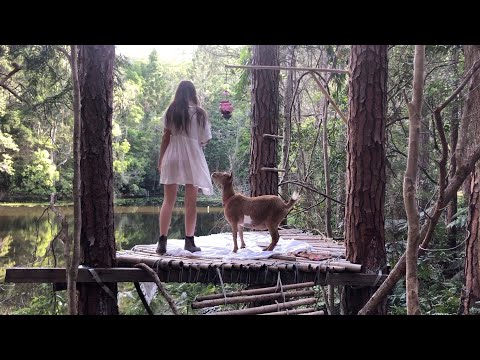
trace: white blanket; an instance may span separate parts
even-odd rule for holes
[[[263,233],[253,232],[244,232],[244,240],[247,248],[240,248],[241,242],[237,235],[238,250],[237,253],[233,253],[233,240],[232,233],[224,233],[195,237],[195,245],[201,248],[201,251],[192,253],[183,249],[184,245],[184,240],[172,239],[168,239],[167,244],[167,251],[166,255],[175,256],[194,257],[224,259],[240,259],[244,260],[251,259],[261,259],[268,258],[274,254],[286,254],[290,252],[310,251],[311,247],[308,243],[290,239],[283,239],[281,236],[273,251],[263,251],[263,248],[267,246],[271,241],[271,237]],[[148,246],[156,249],[156,243]],[[146,244],[140,247],[145,248]],[[136,247],[131,250],[135,251]]]
[[[232,233],[224,233],[195,237],[195,245],[201,248],[201,251],[192,253],[183,249],[184,245],[184,239],[168,239],[166,255],[175,256],[223,259],[239,259],[243,260],[254,259],[263,259],[268,258],[274,254],[286,254],[292,252],[311,251],[311,247],[308,243],[290,239],[283,239],[281,236],[273,251],[263,251],[262,249],[271,242],[271,237],[267,233],[251,232],[244,232],[244,240],[246,248],[240,248],[241,244],[240,238],[237,235],[237,241],[239,248],[237,253],[233,253],[233,240]],[[156,284],[152,282],[139,283],[149,305],[157,290]],[[158,244],[146,245],[135,246],[131,251],[139,250],[146,247],[155,249]]]

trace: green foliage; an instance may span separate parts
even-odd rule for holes
[[[31,192],[34,194],[48,195],[54,191],[54,187],[55,181],[59,179],[59,173],[52,161],[47,150],[38,150],[34,152],[33,158],[30,164],[26,165],[24,172],[22,173],[23,179],[23,183],[25,190]]]
[[[11,314],[18,315],[67,315],[67,304],[66,295],[65,291],[59,292],[54,292],[52,289],[52,285],[41,284],[30,302],[29,306],[16,310]]]
[[[198,47],[191,62],[172,64],[163,62],[154,50],[146,60],[117,59],[115,71],[114,106],[112,136],[115,189],[116,197],[149,196],[143,203],[159,204],[161,192],[156,164],[163,129],[161,120],[180,80],[190,78],[196,85],[201,105],[207,110],[212,126],[213,138],[205,150],[209,171],[232,170],[235,175],[235,184],[240,191],[247,192],[250,154],[250,121],[251,101],[249,70],[224,68],[224,64],[250,64],[252,51],[251,46],[202,45]],[[21,100],[0,88],[0,196],[38,196],[46,201],[51,191],[57,191],[67,199],[71,197],[73,172],[71,84],[69,65],[62,53],[49,45],[0,45],[0,74],[9,74],[14,61],[24,67],[8,81],[9,86],[16,90]],[[393,266],[405,249],[406,227],[402,190],[408,144],[408,113],[404,95],[411,96],[414,47],[410,45],[389,46],[386,146],[387,165],[385,214],[386,244],[389,264]],[[464,70],[464,61],[461,49],[458,45],[431,45],[426,48],[427,55],[422,135],[428,134],[421,145],[421,156],[428,157],[419,176],[418,196],[422,223],[437,194],[438,170],[437,162],[440,157],[440,145],[437,132],[431,119],[431,110],[443,102],[458,85]],[[319,191],[325,191],[320,105],[323,95],[309,76],[296,71],[293,86],[295,98],[293,110],[288,168],[289,172],[283,180],[303,181]],[[419,273],[421,284],[421,303],[423,313],[455,313],[459,298],[463,261],[460,248],[453,251],[429,253],[421,259]],[[328,150],[332,197],[344,199],[346,155],[346,126],[330,105],[328,116]],[[327,67],[346,68],[350,47],[330,45],[294,45],[296,67],[316,67],[325,60]],[[325,202],[323,196],[305,190],[299,203],[289,216],[289,223],[324,233]],[[446,231],[456,226],[459,240],[464,238],[467,208],[466,200],[459,191],[459,210],[449,224],[439,224],[434,232],[434,248],[449,248]],[[348,113],[348,79],[346,74],[334,74],[328,84],[328,91],[343,112]],[[185,314],[195,293],[207,293],[218,289],[182,284],[170,288]],[[455,122],[463,106],[464,92],[441,112],[447,139]],[[134,289],[128,288],[122,296],[124,313],[144,313]],[[403,313],[405,308],[405,286],[399,283],[390,299],[393,313]],[[228,89],[235,109],[230,120],[223,119],[218,108],[224,89]],[[279,134],[283,135],[285,103],[286,71],[280,73],[280,115]],[[333,222],[335,235],[343,236],[343,208],[335,204]],[[47,253],[46,229],[34,246],[25,246],[29,252]],[[169,313],[167,305],[157,296],[153,303],[156,313]],[[15,246],[15,241],[5,237],[1,241],[0,253]],[[280,46],[280,63],[285,67],[287,46]],[[33,306],[48,305],[48,295],[38,297]],[[119,237],[118,242],[121,247],[131,245],[131,239]],[[281,154],[281,140],[276,150]],[[120,221],[115,225],[128,227]]]
[[[426,254],[420,257],[418,271],[419,285],[419,297],[422,314],[456,314],[458,310],[460,302],[461,291],[463,283],[463,266],[464,260],[463,247],[450,248],[446,234],[446,225],[440,222],[435,229],[432,241]],[[390,240],[387,244],[387,258],[392,268],[401,254],[406,250],[407,227],[405,220],[396,224],[391,224],[390,227],[396,226],[397,237],[403,239],[394,243]],[[398,283],[389,299],[391,314],[406,314],[406,294],[405,279]],[[458,242],[461,237],[457,236]]]

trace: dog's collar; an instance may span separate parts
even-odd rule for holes
[[[225,207],[233,197],[235,195],[230,196],[228,199],[224,200],[226,199],[222,199],[222,206]]]

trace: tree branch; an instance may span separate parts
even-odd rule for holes
[[[19,96],[14,90],[9,87],[6,83],[13,75],[22,69],[22,66],[21,66],[14,62],[14,63],[10,64],[15,68],[9,72],[1,81],[0,79],[0,87],[1,87],[8,91],[13,95],[19,100],[22,102],[27,102]]]
[[[65,50],[65,49],[60,46],[54,46],[55,49],[63,53],[71,65],[72,59],[71,55]]]
[[[423,239],[419,251],[419,257],[426,252],[421,248],[427,248],[433,234],[433,230],[447,204],[452,200],[455,194],[462,185],[466,178],[473,170],[477,161],[480,159],[480,145],[478,145],[474,151],[462,165],[458,167],[453,177],[444,191],[443,201],[441,204],[438,198],[433,210],[428,215],[420,233],[420,239]],[[377,290],[359,313],[359,315],[365,315],[373,311],[383,298],[389,294],[398,281],[405,275],[406,263],[406,254],[404,253],[399,260],[387,278]]]
[[[147,265],[143,263],[139,263],[135,265],[135,267],[140,268],[146,271],[153,279],[159,290],[166,300],[172,311],[175,315],[180,315],[180,313],[177,308],[174,300],[171,296],[166,290],[160,280],[157,273],[153,270]]]
[[[418,248],[420,236],[419,214],[416,202],[416,181],[418,169],[419,142],[424,81],[424,73],[425,45],[415,45],[413,93],[412,100],[408,105],[409,119],[409,143],[408,150],[407,165],[404,177],[403,192],[408,228],[408,233],[406,255],[407,260],[406,267],[407,315],[417,315],[421,314],[420,305],[418,295],[418,281],[417,270]]]
[[[456,96],[464,87],[468,82],[470,79],[480,67],[480,59],[477,59],[477,60],[468,71],[460,85],[458,87],[449,98],[448,98],[438,107],[437,107],[436,111],[442,111]]]
[[[0,81],[0,85],[4,85],[14,74],[22,69],[22,67],[16,63],[12,63],[12,66],[15,68],[6,75],[4,79]]]

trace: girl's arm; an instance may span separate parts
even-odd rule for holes
[[[171,132],[170,130],[165,128],[160,148],[160,154],[158,163],[157,167],[160,172],[163,157],[168,146],[170,141]]]

